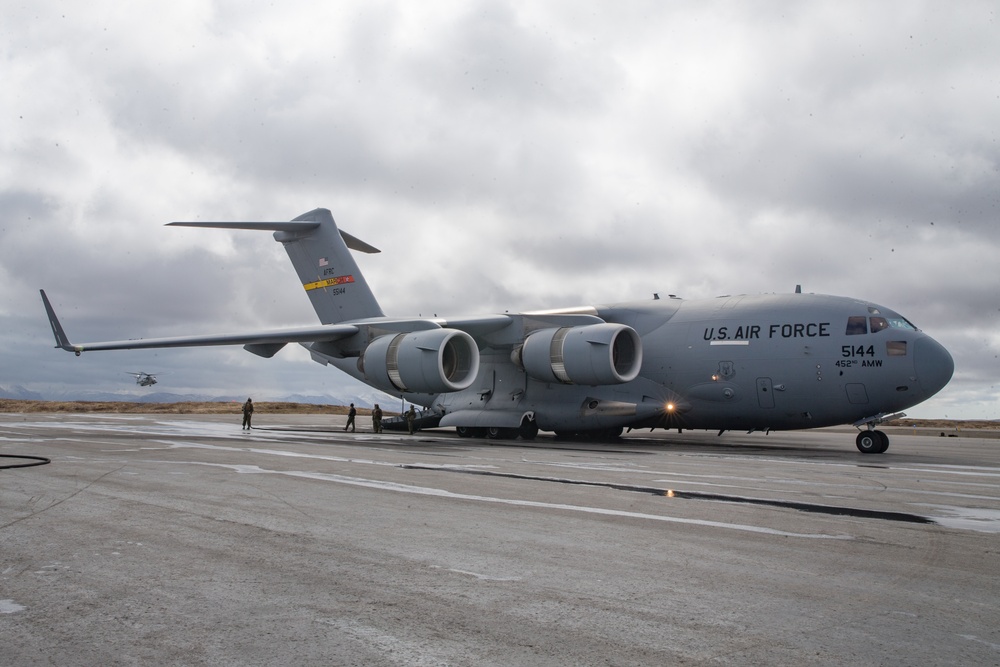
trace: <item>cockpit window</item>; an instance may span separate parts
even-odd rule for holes
[[[851,316],[848,320],[846,331],[846,335],[863,335],[868,333],[867,326],[866,317],[862,316]]]
[[[905,356],[907,351],[907,341],[887,341],[886,344],[887,356]]]
[[[914,325],[904,318],[900,316],[889,317],[875,316],[868,317],[862,316],[852,316],[848,318],[846,330],[846,335],[864,335],[870,332],[874,334],[889,328],[915,331],[919,330]]]
[[[891,327],[898,329],[917,330],[915,326],[906,319],[901,317],[895,318],[889,318],[888,320]]]

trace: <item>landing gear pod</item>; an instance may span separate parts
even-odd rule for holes
[[[513,351],[512,360],[530,376],[540,381],[585,385],[601,385],[626,383],[636,378],[641,368],[642,360],[641,340],[634,329],[621,324],[604,323],[592,325],[541,330],[531,333],[520,348]]]
[[[462,390],[471,385],[477,375],[479,363],[479,350],[473,338],[465,332],[452,329],[434,329],[378,337],[365,349],[359,364],[367,382],[391,393],[399,391],[432,394]]]

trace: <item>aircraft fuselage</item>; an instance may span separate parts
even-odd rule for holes
[[[451,419],[456,425],[485,426],[486,415],[511,414],[511,425],[529,412],[542,430],[595,430],[628,427],[782,430],[852,423],[912,407],[939,391],[951,377],[954,362],[944,348],[893,310],[853,298],[804,294],[734,296],[700,300],[667,299],[558,311],[562,314],[591,315],[633,328],[640,336],[643,358],[638,377],[626,383],[589,386],[538,381],[511,362],[510,352],[523,337],[523,331],[502,331],[486,338],[476,381],[464,391],[434,395],[406,394],[407,399],[446,413],[463,413],[466,421]]]

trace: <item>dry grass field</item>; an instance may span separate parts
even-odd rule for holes
[[[982,420],[912,419],[907,419],[909,418],[891,422],[887,422],[887,425],[904,427],[923,428],[955,428],[962,430],[1000,431],[1000,421],[996,420]]]
[[[195,402],[161,403],[70,401],[66,402],[0,399],[0,413],[112,413],[135,414],[241,414],[242,402]],[[260,401],[254,403],[256,414],[315,414],[346,415],[349,410],[347,406],[320,405],[300,403]],[[358,408],[358,415],[369,415],[371,410]]]

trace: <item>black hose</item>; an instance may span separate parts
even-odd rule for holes
[[[32,462],[7,465],[0,465],[0,470],[6,469],[21,468],[44,465],[52,462],[49,458],[36,456],[24,455],[12,455],[0,454],[0,458],[26,459]]]

